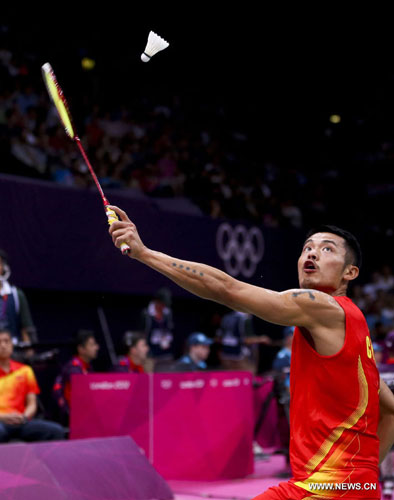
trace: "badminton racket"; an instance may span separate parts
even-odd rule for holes
[[[110,204],[105,196],[100,184],[78,136],[75,131],[68,105],[63,92],[57,80],[53,70],[50,64],[48,62],[42,66],[42,73],[44,81],[50,97],[58,112],[59,117],[69,138],[76,143],[94,181],[101,196],[109,225],[118,220],[117,214],[109,208]],[[130,252],[130,248],[126,243],[122,243],[120,248],[123,254],[126,254]]]

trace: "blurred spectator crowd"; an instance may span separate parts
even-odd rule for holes
[[[378,271],[373,272],[367,283],[363,285],[354,285],[351,294],[352,299],[365,315],[374,345],[374,350],[382,352],[381,361],[384,364],[394,364],[394,276],[391,267],[387,265],[383,265]]]
[[[137,97],[123,105],[116,106],[96,100],[94,92],[89,97],[84,89],[73,88],[66,82],[66,91],[82,142],[104,189],[120,189],[134,197],[167,198],[184,198],[190,201],[203,213],[215,218],[220,217],[248,219],[269,227],[301,227],[341,213],[340,186],[344,185],[342,168],[328,154],[319,160],[318,169],[298,159],[293,162],[274,159],[275,155],[264,154],[264,133],[260,138],[261,144],[240,126],[228,117],[228,110],[217,102],[209,102],[208,96],[198,95]],[[15,53],[9,48],[0,49],[0,148],[3,159],[2,172],[48,179],[63,185],[87,188],[93,185],[88,170],[74,144],[69,140],[60,124],[55,108],[51,105],[40,75],[41,60],[37,54]],[[354,211],[359,209],[366,186],[353,185],[360,201],[353,200]],[[355,161],[378,161],[380,157],[359,152]],[[329,127],[322,134],[325,141],[335,141],[336,131]],[[386,142],[378,147],[382,155],[390,154],[391,149]],[[376,194],[372,188],[371,197]],[[285,143],[281,149],[287,150]]]
[[[169,104],[154,103],[146,99],[138,104],[138,109],[105,109],[96,102],[86,113],[79,129],[82,142],[94,167],[103,188],[116,188],[152,197],[186,197],[198,205],[203,213],[216,217],[250,218],[271,225],[288,224],[299,227],[302,223],[302,210],[290,199],[277,197],[280,190],[274,186],[279,177],[279,169],[273,164],[254,165],[245,152],[247,137],[234,131],[218,130],[223,120],[220,109],[212,111],[216,118],[200,125],[194,123],[194,114],[185,98],[174,97]],[[8,50],[1,50],[0,55],[2,88],[0,96],[1,108],[0,120],[3,148],[14,165],[16,161],[25,167],[23,174],[52,180],[60,184],[85,188],[90,186],[92,182],[87,168],[74,144],[69,140],[60,124],[55,108],[50,103],[43,82],[39,80],[39,64],[37,60],[17,58]],[[295,174],[297,184],[305,181]],[[14,166],[15,173],[21,170]]]

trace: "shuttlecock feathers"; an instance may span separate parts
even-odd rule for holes
[[[169,43],[153,31],[150,31],[146,47],[144,51],[141,55],[141,59],[143,62],[147,62],[158,52],[163,50],[169,46]]]

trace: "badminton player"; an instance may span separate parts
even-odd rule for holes
[[[379,377],[367,324],[362,313],[346,295],[349,283],[358,277],[361,260],[361,251],[356,238],[350,233],[333,226],[321,226],[308,234],[298,261],[299,289],[277,292],[258,287],[239,281],[219,270],[203,264],[180,260],[144,247],[135,226],[123,210],[112,207],[122,220],[113,223],[109,230],[116,248],[124,241],[131,247],[130,256],[166,276],[182,287],[203,298],[221,303],[233,309],[246,312],[273,323],[286,326],[296,325],[292,350],[290,390],[290,460],[293,476],[288,482],[283,482],[258,496],[257,500],[318,498],[381,499],[378,478],[378,464],[389,450],[394,441],[394,396]]]

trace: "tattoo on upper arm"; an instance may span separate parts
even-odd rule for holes
[[[311,291],[307,290],[303,291],[297,292],[293,292],[293,297],[297,297],[302,294],[308,293],[311,300],[315,300],[315,296],[314,295]]]
[[[196,269],[192,269],[188,266],[185,267],[184,265],[180,264],[178,265],[177,263],[173,262],[172,265],[174,267],[178,267],[180,269],[185,269],[187,271],[192,271],[195,275],[197,272],[197,270]],[[200,272],[199,273],[200,276],[204,276],[204,273]]]

